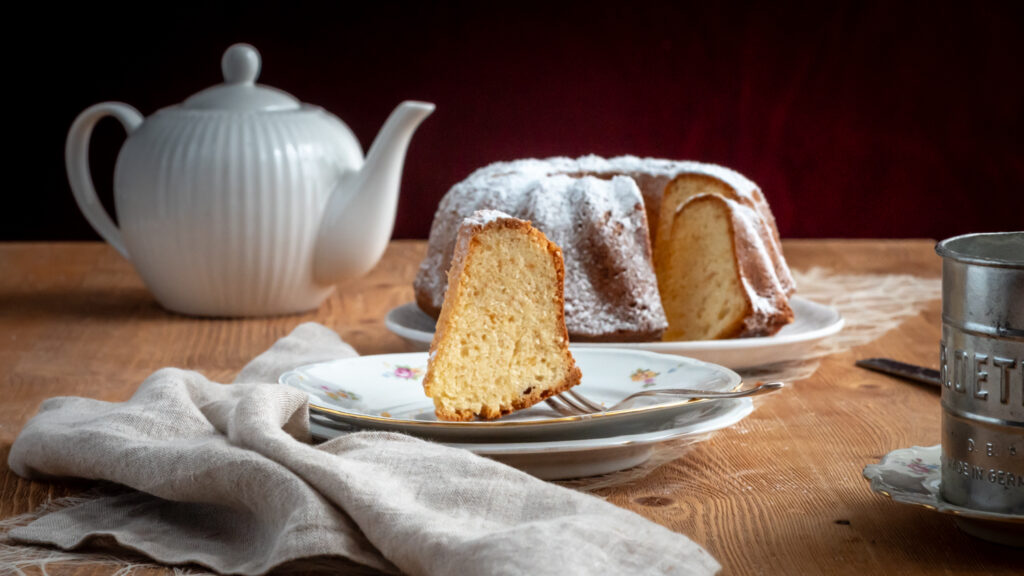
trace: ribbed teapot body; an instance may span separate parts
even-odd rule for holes
[[[151,115],[125,142],[115,168],[115,204],[125,246],[139,274],[161,304],[171,310],[191,315],[245,316],[293,313],[318,307],[333,288],[314,282],[313,257],[317,233],[328,197],[346,174],[360,169],[364,158],[356,138],[344,123],[317,107],[303,106],[296,110],[254,113],[169,108]]]

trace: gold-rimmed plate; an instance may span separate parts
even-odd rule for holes
[[[427,353],[418,352],[347,358],[300,367],[281,375],[280,382],[310,393],[312,413],[342,424],[362,429],[397,431],[435,440],[466,442],[496,442],[586,438],[626,434],[642,429],[649,431],[663,421],[666,426],[701,402],[668,396],[655,396],[638,399],[627,408],[593,415],[566,417],[557,413],[542,403],[493,421],[447,422],[436,419],[432,400],[424,395],[422,385],[427,363]],[[581,384],[575,389],[596,402],[609,406],[638,391],[680,387],[726,392],[737,387],[742,379],[734,372],[724,367],[683,357],[626,349],[599,349],[573,348],[572,353],[583,374]]]

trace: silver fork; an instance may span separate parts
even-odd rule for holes
[[[663,395],[689,399],[706,399],[739,398],[773,392],[784,387],[784,382],[774,382],[768,383],[758,382],[754,387],[739,390],[726,392],[688,389],[659,389],[637,392],[625,398],[611,407],[605,407],[587,398],[578,392],[570,390],[546,399],[547,404],[561,414],[568,416],[577,416],[612,411],[638,397]]]

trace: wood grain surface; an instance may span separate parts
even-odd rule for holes
[[[758,402],[756,411],[743,422],[683,451],[680,456],[632,485],[600,490],[600,496],[694,539],[722,562],[724,574],[998,574],[1024,570],[1024,551],[987,543],[960,533],[950,517],[893,502],[871,492],[860,470],[895,448],[939,443],[939,391],[854,368],[853,361],[879,355],[936,368],[941,319],[938,300],[919,314],[871,344],[826,358],[814,376]],[[128,263],[107,246],[98,243],[0,244],[0,454],[5,462],[14,438],[46,397],[76,395],[115,401],[127,399],[148,373],[167,365],[199,370],[215,380],[228,381],[244,363],[303,321],[316,320],[334,329],[362,354],[405,351],[403,342],[386,330],[382,319],[388,310],[412,299],[411,282],[426,247],[422,241],[393,241],[380,265],[367,277],[346,283],[317,311],[299,316],[236,320],[191,318],[164,312],[154,301]],[[931,241],[800,240],[783,244],[792,268],[820,266],[846,272],[903,273],[938,278],[941,266]],[[4,468],[0,472],[0,519],[30,511],[50,499],[77,493],[90,485],[80,482],[28,482]],[[110,569],[71,566],[49,570],[53,574],[106,574]]]

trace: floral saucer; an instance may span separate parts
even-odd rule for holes
[[[943,500],[940,489],[941,479],[940,461],[941,455],[941,445],[928,447],[917,446],[896,450],[886,455],[879,463],[866,466],[863,471],[864,477],[869,480],[872,491],[885,495],[900,503],[916,505],[945,514],[953,515],[961,530],[979,538],[1006,545],[1024,547],[1024,515],[1000,513],[961,507]]]

